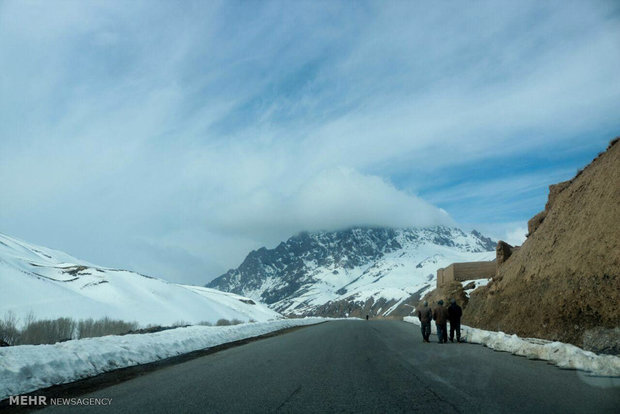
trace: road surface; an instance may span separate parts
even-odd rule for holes
[[[171,366],[90,393],[81,397],[112,398],[110,407],[76,407],[80,412],[95,413],[221,413],[302,412],[375,413],[421,412],[428,413],[589,413],[620,413],[620,379],[589,377],[577,371],[563,370],[545,363],[494,351],[479,345],[423,343],[418,326],[398,321],[334,321],[301,329],[285,334],[253,342]],[[54,406],[42,411],[47,413],[77,412],[68,407]]]

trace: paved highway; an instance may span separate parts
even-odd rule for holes
[[[160,369],[82,396],[113,399],[109,407],[77,407],[78,411],[90,413],[220,413],[303,412],[374,413],[422,412],[427,413],[605,413],[620,412],[620,379],[593,378],[577,371],[563,370],[545,363],[494,351],[479,345],[423,343],[417,326],[397,321],[336,321],[304,328],[285,334],[261,340]],[[76,412],[67,407],[47,407],[43,413]]]

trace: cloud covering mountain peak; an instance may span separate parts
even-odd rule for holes
[[[361,173],[355,169],[343,167],[324,170],[307,180],[296,180],[294,189],[285,193],[279,192],[279,184],[282,180],[275,181],[272,185],[259,187],[248,193],[237,202],[228,204],[225,208],[214,208],[216,214],[209,217],[209,225],[228,233],[232,232],[251,237],[260,237],[269,234],[279,241],[299,231],[337,230],[355,226],[401,227],[443,225],[450,225],[454,224],[448,213],[418,197],[400,190],[380,177]]]

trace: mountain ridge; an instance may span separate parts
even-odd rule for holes
[[[401,303],[431,284],[435,276],[436,269],[453,261],[484,260],[493,258],[490,252],[495,250],[495,242],[476,231],[466,233],[457,227],[439,226],[425,227],[394,228],[374,227],[354,227],[337,231],[301,232],[280,243],[273,249],[261,248],[250,252],[237,269],[231,269],[205,286],[244,295],[263,302],[280,312],[298,315],[313,315],[318,308],[329,309],[328,302],[358,303],[350,309],[346,306],[335,314],[329,311],[319,312],[323,316],[345,316],[355,310],[366,307],[368,300],[376,302],[381,298],[386,300],[382,309],[376,311],[385,313],[385,306],[392,307],[396,303]]]

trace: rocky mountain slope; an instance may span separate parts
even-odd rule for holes
[[[72,257],[62,252],[34,245],[0,234],[0,318],[10,311],[22,322],[31,312],[36,319],[52,319],[63,317],[78,319],[109,317],[142,324],[168,325],[178,322],[196,323],[206,321],[213,323],[220,319],[231,319],[263,321],[280,318],[279,314],[262,305],[240,296],[202,287],[181,285],[127,271],[105,268]]]
[[[620,144],[617,138],[609,147],[571,180],[550,187],[549,200],[544,211],[534,217],[529,224],[530,234],[520,249],[514,252],[498,269],[497,277],[488,285],[473,292],[464,316],[464,322],[480,328],[567,342],[600,352],[620,353]]]
[[[357,228],[332,232],[302,233],[283,242],[273,249],[262,248],[251,252],[237,269],[230,270],[206,286],[243,295],[268,304],[273,309],[285,314],[330,316],[393,315],[435,285],[436,269],[456,261],[488,260],[494,257],[495,242],[475,231],[466,235],[461,229],[440,226],[420,229]]]

